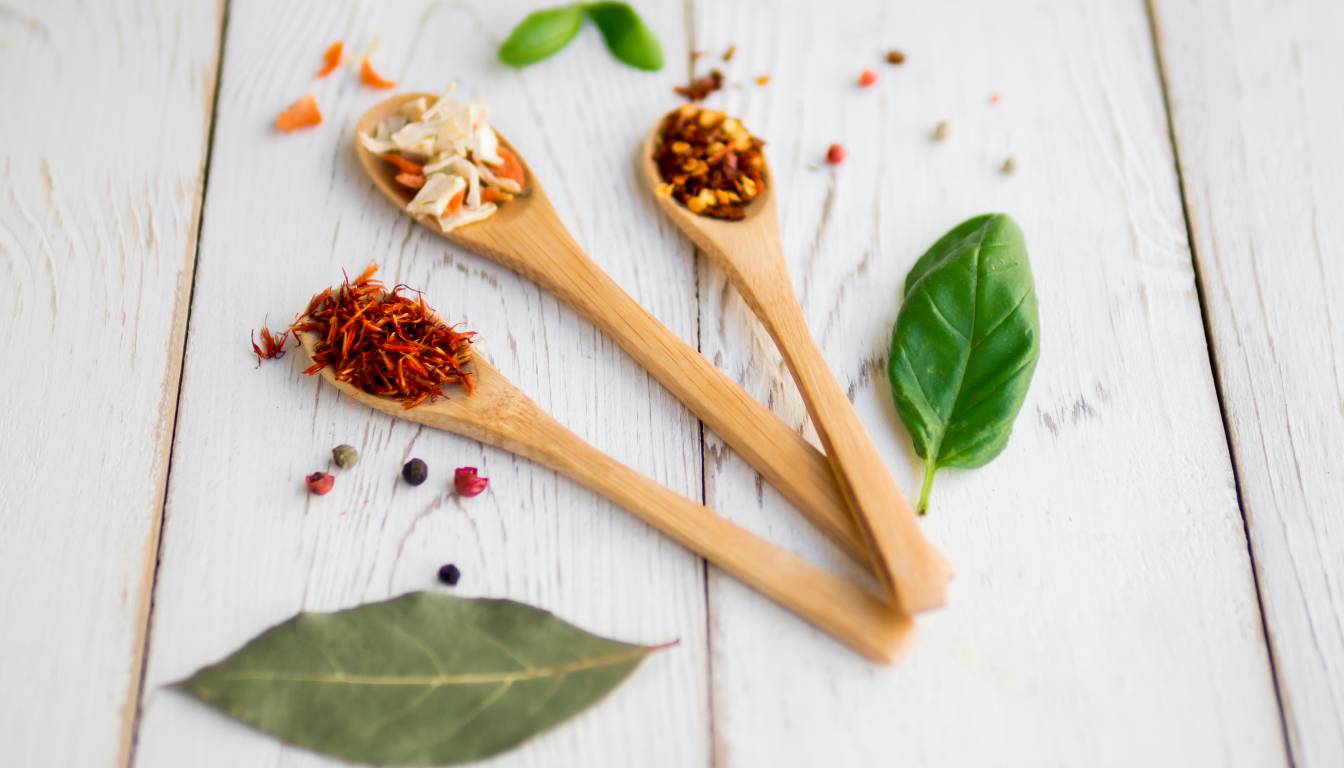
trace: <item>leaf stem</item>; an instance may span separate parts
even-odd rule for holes
[[[927,513],[929,496],[938,467],[935,459],[928,457],[925,461],[925,471],[920,495],[916,509],[918,515],[923,516]]]

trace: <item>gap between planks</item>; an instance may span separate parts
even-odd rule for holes
[[[225,45],[227,36],[229,0],[219,0],[217,15],[218,25],[217,48],[204,129],[206,144],[198,177],[198,194],[188,244],[191,255],[178,286],[178,301],[180,306],[182,294],[186,294],[186,308],[175,307],[175,339],[169,353],[176,356],[176,377],[171,365],[165,375],[165,385],[173,381],[171,412],[166,406],[169,393],[165,393],[162,418],[166,419],[167,441],[163,450],[166,456],[157,501],[157,515],[151,526],[146,548],[140,605],[141,620],[137,629],[135,655],[132,660],[132,682],[123,704],[123,732],[118,765],[128,768],[134,764],[139,725],[142,713],[155,593],[157,586],[163,531],[181,398],[182,384],[185,371],[186,341],[190,326],[191,309],[195,293],[195,275],[199,256],[206,196],[208,191]]]
[[[1290,737],[1283,688],[1278,669],[1277,650],[1270,633],[1267,621],[1258,563],[1246,513],[1239,460],[1233,444],[1223,381],[1217,353],[1212,342],[1210,313],[1199,263],[1199,254],[1194,233],[1182,164],[1180,146],[1176,134],[1168,84],[1169,79],[1162,46],[1163,42],[1153,0],[1142,0],[1148,23],[1163,109],[1166,119],[1167,136],[1171,149],[1178,192],[1191,261],[1194,282],[1210,370],[1218,405],[1234,486],[1258,609],[1262,636],[1266,645],[1269,670],[1273,682],[1279,718],[1280,733],[1287,762],[1290,768],[1297,764]]]

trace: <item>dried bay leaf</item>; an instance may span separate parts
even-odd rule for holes
[[[233,654],[175,685],[197,698],[286,742],[350,760],[375,764],[440,765],[473,761],[502,752],[586,709],[619,685],[647,655],[660,648],[621,643],[587,633],[542,610],[509,600],[459,598],[433,593],[415,593],[330,614],[302,613],[262,633]]]

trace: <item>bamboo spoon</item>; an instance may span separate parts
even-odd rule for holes
[[[764,175],[767,183],[746,210],[746,218],[737,222],[696,215],[673,198],[655,192],[663,182],[654,158],[662,120],[658,121],[641,149],[641,165],[646,182],[663,210],[682,231],[717,261],[773,338],[793,376],[855,520],[876,563],[876,573],[905,612],[914,613],[944,605],[951,572],[947,562],[922,534],[910,505],[901,494],[848,399],[831,373],[809,330],[794,293],[781,246],[774,184],[767,165]]]
[[[524,194],[500,206],[498,211],[487,220],[443,233],[433,218],[420,218],[420,223],[457,245],[492,260],[527,277],[570,306],[617,342],[622,348],[772,484],[817,527],[859,563],[870,563],[863,538],[855,527],[829,467],[821,453],[639,305],[585,254],[568,232],[526,160],[501,135],[500,142],[518,157],[528,176]],[[365,113],[356,127],[355,145],[358,158],[377,188],[403,212],[412,195],[394,180],[396,169],[363,147],[357,136],[371,132],[381,120],[397,111],[404,102],[420,97],[435,98],[431,93],[407,93],[384,100]]]
[[[724,519],[711,510],[672,491],[598,451],[548,415],[478,354],[472,358],[477,387],[471,396],[460,395],[407,409],[398,401],[366,393],[351,384],[337,381],[330,365],[321,370],[322,377],[346,397],[388,415],[465,436],[520,455],[572,479],[616,503],[706,560],[865,656],[881,663],[894,663],[908,646],[915,628],[913,620],[852,583],[834,575]],[[311,358],[316,340],[312,334],[299,334],[304,350]]]

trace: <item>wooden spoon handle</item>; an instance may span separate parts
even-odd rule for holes
[[[674,492],[605,455],[566,429],[529,400],[521,399],[511,403],[508,416],[495,424],[494,435],[485,439],[569,477],[622,506],[709,562],[867,657],[882,663],[893,663],[908,645],[915,628],[913,620],[854,584],[832,574],[722,518],[709,509]]]
[[[867,545],[856,527],[826,457],[630,297],[567,236],[558,235],[548,243],[546,268],[537,269],[538,258],[514,267],[571,306],[609,336],[799,509],[815,526],[862,565],[870,562]]]

